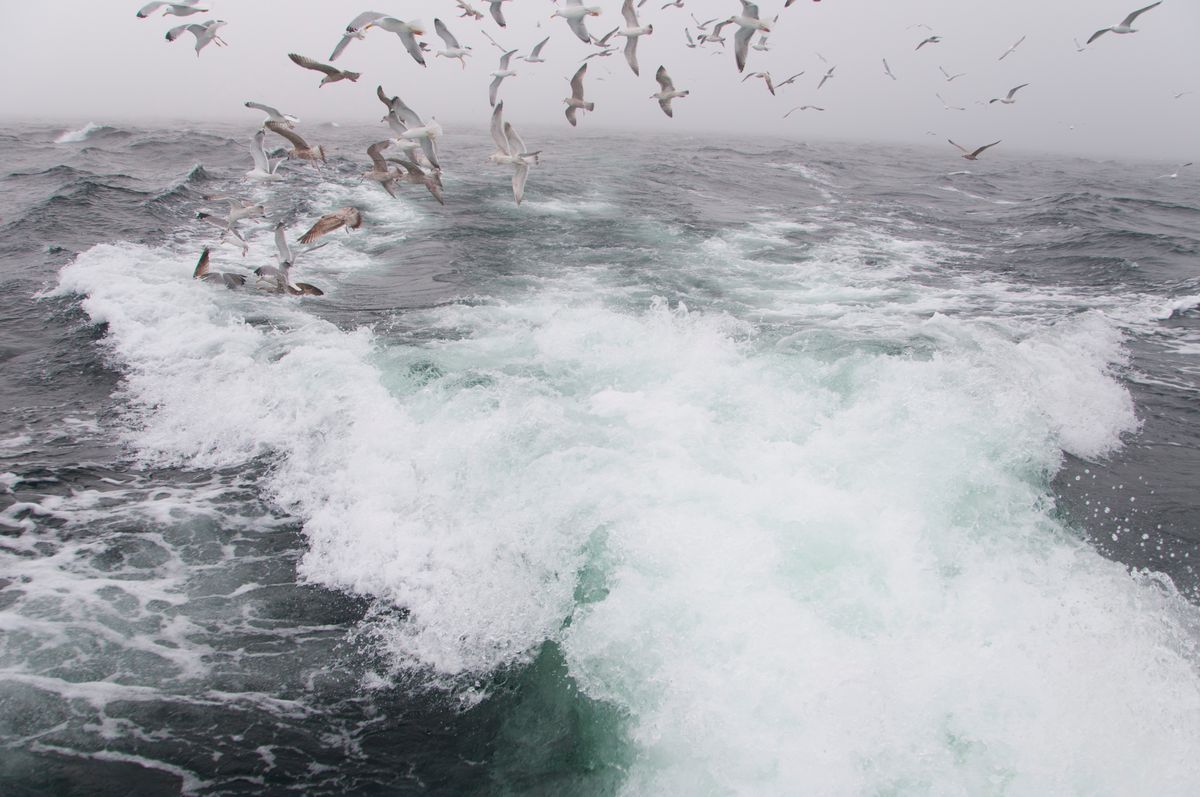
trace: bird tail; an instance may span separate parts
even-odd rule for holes
[[[351,82],[355,82],[361,77],[361,73],[349,72],[345,72],[345,78]]]
[[[595,104],[594,102],[587,102],[582,106],[584,110],[589,111],[589,112],[594,110]]]

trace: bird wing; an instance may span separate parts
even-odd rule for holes
[[[969,153],[967,149],[949,139],[946,140],[953,145],[965,154],[965,153]]]
[[[274,232],[274,239],[277,251],[278,260],[281,265],[285,269],[293,263],[294,259],[291,251],[286,239],[286,226],[283,222],[279,222],[276,226]]]
[[[306,244],[311,243],[327,233],[331,232],[346,224],[346,220],[343,216],[341,211],[323,216],[305,233],[300,237],[299,242]]]
[[[510,154],[516,155],[520,156],[526,154],[527,150],[523,141],[517,133],[510,123],[504,122],[504,133],[509,143],[511,150]]]
[[[1136,19],[1141,14],[1157,6],[1161,3],[1161,0],[1157,0],[1159,1],[1130,13],[1122,22],[1122,26],[1130,26]]]
[[[496,103],[491,117],[490,132],[494,142],[495,142],[499,151],[509,155],[512,154],[507,137],[505,136],[502,117],[503,109],[503,101]]]
[[[356,33],[362,31],[371,23],[388,15],[372,11],[366,11],[359,14],[347,25],[345,29],[347,33]]]
[[[409,30],[401,30],[396,32],[406,50],[416,62],[423,66],[426,65],[420,46],[416,40],[414,33]]]
[[[255,169],[264,173],[270,173],[269,160],[264,150],[265,134],[264,130],[260,128],[254,135],[251,148],[251,153]]]
[[[640,75],[637,59],[637,55],[636,51],[638,38],[637,36],[631,36],[626,38],[626,43],[624,49],[624,56],[631,69],[635,75]]]
[[[500,27],[506,27],[506,23],[503,14],[501,4],[501,0],[493,0],[490,4],[490,13],[493,18]]]
[[[378,142],[374,143],[368,147],[367,153],[376,171],[386,171],[387,167],[381,152],[385,148],[389,147],[391,142],[388,140]]]
[[[660,66],[657,71],[655,77],[663,92],[669,92],[674,90],[674,86],[672,81],[664,66]]]
[[[300,135],[273,121],[269,121],[263,126],[288,140],[297,149],[309,149],[308,145]]]
[[[1021,84],[1013,88],[1008,92],[1007,97],[1008,99],[1012,99],[1012,98],[1018,90],[1030,84],[1027,83],[1025,84]]]
[[[359,38],[360,34],[356,33],[346,33],[340,40],[331,54],[329,60],[332,61],[336,60],[346,48],[353,39]]]
[[[749,42],[756,31],[755,28],[740,27],[734,36],[735,48],[735,60],[739,72],[743,71],[747,59]]]
[[[509,66],[512,55],[518,51],[514,49],[506,52],[501,56],[499,63],[499,71],[505,71],[509,70]]]
[[[150,2],[143,6],[135,15],[139,18],[145,18],[147,17],[159,8],[168,4],[165,2]]]
[[[567,18],[567,24],[577,37],[585,43],[591,43],[591,37],[587,31],[583,17]]]
[[[205,246],[193,272],[193,279],[198,279],[208,274],[209,270],[210,253],[209,249]]]
[[[970,154],[974,157],[976,157],[984,151],[989,148],[1001,142],[999,140],[983,146],[978,148]]]
[[[1086,43],[1086,44],[1090,44],[1102,35],[1108,32],[1110,32],[1111,28],[1102,28],[1090,36]]]
[[[743,8],[743,16],[752,19],[758,19],[759,15],[759,10],[757,5],[751,3],[746,0],[741,0],[741,4]]]
[[[304,68],[318,71],[330,76],[337,74],[340,70],[336,68],[295,53],[289,53],[288,56],[294,63]]]
[[[525,184],[528,176],[529,168],[527,164],[523,163],[515,164],[515,169],[512,180],[512,187],[515,200],[518,205],[522,202]]]
[[[434,23],[435,31],[439,37],[443,40],[446,45],[447,49],[461,49],[459,43],[443,22],[439,19],[435,18]]]
[[[499,88],[504,79],[503,74],[494,78],[489,87],[489,101],[492,106],[495,106],[497,102],[497,96]]]
[[[621,9],[621,14],[628,28],[636,28],[640,26],[634,9],[632,0],[625,0]]]
[[[531,54],[531,58],[536,58],[540,57],[540,53],[545,44],[548,42],[550,37],[547,37],[533,47]]]
[[[580,67],[572,78],[570,82],[573,98],[582,102],[584,95],[583,78],[586,72],[587,65],[585,64]],[[574,114],[568,114],[570,119]]]
[[[259,110],[269,115],[269,116],[282,118],[284,116],[276,109],[267,105],[251,101],[246,101],[243,106],[253,109]]]

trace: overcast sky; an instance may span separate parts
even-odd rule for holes
[[[656,29],[639,44],[640,77],[634,76],[620,55],[592,60],[585,86],[597,110],[580,121],[588,129],[646,128],[661,131],[780,134],[797,138],[929,142],[949,137],[969,147],[1003,138],[1010,148],[1185,161],[1200,158],[1200,1],[1168,0],[1139,18],[1135,35],[1105,35],[1079,53],[1074,45],[1143,4],[1137,0],[801,0],[784,10],[782,0],[760,3],[761,18],[778,16],[766,53],[752,51],[746,72],[766,70],[779,80],[803,69],[807,74],[772,97],[759,79],[742,84],[733,61],[731,26],[726,47],[686,48],[683,27],[740,11],[736,0],[685,0],[684,8],[660,8],[666,0],[648,0],[639,15]],[[453,136],[455,126],[485,127],[491,112],[486,93],[500,53],[480,32],[524,53],[548,34],[544,65],[513,61],[517,73],[500,88],[508,119],[519,129],[542,124],[566,127],[561,100],[569,94],[567,79],[592,49],[574,37],[550,0],[513,0],[504,4],[507,29],[495,25],[483,0],[474,0],[485,19],[459,18],[453,0],[381,0],[370,5],[344,0],[211,0],[209,13],[187,18],[135,16],[141,0],[56,0],[51,4],[0,0],[4,22],[0,38],[8,78],[0,84],[0,115],[7,119],[110,123],[175,119],[244,121],[252,131],[260,115],[241,106],[248,99],[268,103],[310,122],[376,123],[383,109],[373,95],[377,83],[425,116],[436,116]],[[318,87],[321,74],[296,67],[285,56],[291,50],[326,62],[346,23],[368,8],[427,25],[426,40],[434,51],[443,47],[431,24],[438,17],[474,52],[467,65],[427,54],[427,69],[412,61],[395,35],[378,29],[350,45],[336,65],[364,73],[361,81]],[[196,58],[192,34],[168,44],[163,35],[173,24],[223,18],[226,47],[209,46]],[[693,94],[675,102],[676,118],[667,120],[650,96],[658,88],[653,76],[659,64],[666,65],[677,86]],[[596,37],[621,24],[619,0],[587,0],[603,12],[586,23]],[[1011,107],[986,101],[1028,82]],[[929,25],[943,41],[914,50],[928,32],[917,24]],[[800,104],[817,104],[825,109],[782,116]],[[816,90],[827,65],[836,65],[835,77]],[[997,58],[1023,35],[1027,40],[1002,62]],[[947,83],[938,68],[966,75]],[[935,93],[965,110],[946,111]],[[886,57],[897,81],[884,75],[882,59]]]

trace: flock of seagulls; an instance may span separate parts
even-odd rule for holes
[[[445,204],[437,147],[444,130],[433,116],[426,121],[398,96],[389,96],[380,84],[375,92],[387,110],[382,119],[393,136],[372,142],[365,148],[370,167],[361,176],[395,198],[403,185],[423,186],[438,203]],[[318,88],[344,81],[357,82],[363,74],[333,64],[345,56],[351,45],[377,30],[395,35],[408,57],[422,68],[429,68],[428,56],[459,61],[462,69],[475,54],[441,18],[434,18],[433,31],[444,46],[435,50],[424,38],[427,32],[422,23],[367,10],[347,22],[326,62],[293,52],[286,55],[298,67],[322,74]],[[622,24],[597,37],[588,28],[589,20],[602,16],[602,8],[576,0],[562,0],[549,19],[562,19],[573,37],[593,48],[569,79],[570,95],[564,98],[566,121],[575,128],[584,113],[595,112],[596,104],[585,97],[589,60],[611,56],[619,49],[615,42],[624,39],[623,56],[632,74],[639,77],[638,43],[655,32],[655,25],[643,22],[638,12],[649,0],[623,0],[620,10]],[[754,2],[737,0],[741,8],[727,16],[702,21],[691,14],[692,26],[683,26],[687,47],[720,53],[726,46],[725,31],[732,31],[733,63],[743,82],[760,79],[771,95],[802,78],[804,70],[777,82],[768,71],[745,72],[752,51],[769,52],[768,37],[781,15],[765,20]],[[543,36],[524,56],[519,49],[507,49],[483,29],[482,33],[500,52],[497,69],[491,72],[488,96],[491,111],[490,134],[497,148],[487,160],[513,169],[511,188],[517,206],[522,203],[531,166],[538,165],[542,150],[531,151],[504,115],[503,84],[517,76],[516,63],[545,64],[542,54],[554,35]],[[278,182],[287,178],[280,165],[298,161],[320,171],[328,156],[321,144],[312,144],[296,129],[301,120],[270,105],[246,100],[245,106],[266,115],[251,141],[252,166],[245,174],[247,181]],[[320,296],[322,292],[310,284],[291,281],[295,260],[280,224],[275,229],[277,264],[256,269],[254,287],[280,294]],[[202,211],[201,218],[221,228],[222,241],[247,250],[245,239],[237,229],[239,221],[263,215],[263,207],[232,199],[228,213]],[[192,32],[197,56],[209,45],[228,46],[219,33],[227,22],[212,19],[175,25],[166,32],[168,42]],[[343,208],[321,217],[301,239],[306,245],[334,229],[356,230],[363,225],[362,214],[356,208]],[[197,0],[147,3],[136,12],[137,18],[166,17],[189,18],[209,11]],[[659,65],[654,76],[660,90],[650,95],[667,117],[674,118],[673,101],[688,97],[691,91],[677,88],[665,65]],[[195,279],[232,288],[247,285],[247,277],[210,270],[211,252],[206,247],[194,272]],[[1120,23],[1097,30],[1086,40],[1089,46],[1105,33],[1130,34],[1138,17],[1161,4],[1160,0],[1128,14]],[[453,0],[460,18],[480,23],[485,15],[466,0]],[[503,0],[488,1],[490,19],[502,29],[507,28]],[[1000,141],[969,149],[947,139],[966,160],[975,160]],[[944,40],[927,25],[911,25],[927,30],[914,49],[933,48]],[[986,104],[1013,105],[1018,91],[1031,84],[1023,82]],[[817,54],[827,67],[816,83],[815,91],[835,77],[836,67]],[[287,142],[281,157],[266,145],[270,133]],[[798,111],[825,111],[824,107],[804,103],[785,112],[784,119]],[[1025,40],[1024,34],[998,56],[1001,61],[1015,53]],[[669,0],[661,5],[660,13],[685,7],[686,0]],[[894,81],[898,79],[885,57],[882,61],[884,75]],[[938,66],[946,82],[952,82],[966,73],[951,73]],[[966,110],[935,94],[947,110]],[[784,10],[795,2],[785,0]]]

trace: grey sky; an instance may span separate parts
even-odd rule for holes
[[[664,0],[649,0],[639,14],[656,29],[639,43],[640,79],[631,73],[620,54],[592,60],[585,88],[598,109],[580,123],[590,129],[641,127],[661,131],[736,133],[743,130],[804,138],[931,142],[949,137],[969,147],[1002,138],[1011,149],[1079,152],[1088,155],[1187,161],[1196,157],[1200,118],[1200,2],[1169,0],[1139,18],[1136,35],[1105,35],[1080,54],[1071,43],[1119,20],[1146,0],[798,0],[785,11],[782,0],[759,3],[763,19],[779,14],[767,53],[751,52],[747,71],[769,70],[778,80],[805,69],[804,76],[772,98],[760,80],[742,83],[733,62],[731,28],[726,49],[685,47],[683,28],[692,18],[728,17],[741,9],[736,0],[685,0],[685,7],[661,9]],[[241,105],[250,98],[310,120],[375,123],[382,109],[372,94],[378,82],[423,114],[436,116],[452,136],[456,125],[486,126],[490,112],[486,92],[500,53],[479,32],[485,29],[506,46],[526,53],[547,34],[546,64],[513,63],[518,73],[501,88],[507,118],[516,125],[565,125],[562,100],[569,92],[567,80],[591,49],[574,37],[549,0],[516,0],[504,4],[509,27],[500,30],[488,15],[481,21],[459,18],[453,0],[356,1],[211,0],[211,13],[188,18],[135,18],[141,0],[56,0],[51,15],[44,4],[1,0],[5,23],[0,40],[10,78],[0,84],[0,115],[9,119],[110,123],[129,120],[194,119],[244,120],[250,130],[259,116]],[[379,29],[351,45],[337,65],[364,73],[358,84],[340,83],[318,89],[320,75],[289,63],[288,50],[326,61],[347,22],[366,7],[425,24],[431,49],[443,47],[432,26],[436,16],[475,51],[465,71],[454,61],[428,56],[425,70],[410,59],[395,36]],[[227,48],[210,46],[196,59],[191,35],[167,44],[162,34],[175,23],[222,18]],[[675,101],[676,117],[668,120],[649,97],[657,88],[653,73],[664,63],[678,86],[693,95]],[[621,24],[619,0],[587,0],[604,11],[586,22],[597,37]],[[1017,84],[1029,82],[1014,105],[985,104]],[[816,85],[825,68],[817,52],[837,66],[834,78],[818,91]],[[927,33],[918,23],[929,24],[944,41],[913,51]],[[826,112],[783,113],[800,103],[821,105]],[[1023,34],[1026,41],[1002,62],[997,58]],[[937,67],[967,75],[947,84]],[[935,92],[966,111],[944,110]],[[881,59],[886,57],[898,81],[885,77]]]

